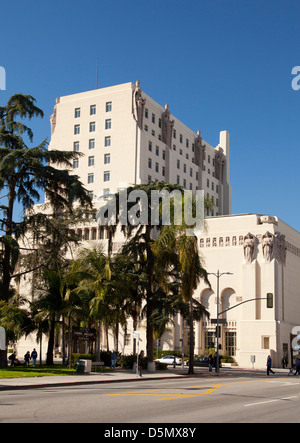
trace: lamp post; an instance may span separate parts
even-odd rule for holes
[[[226,272],[220,273],[218,269],[217,273],[208,273],[208,275],[213,275],[217,277],[217,332],[217,343],[216,362],[216,372],[219,373],[219,314],[219,280],[222,275],[233,275],[232,273],[228,272]]]

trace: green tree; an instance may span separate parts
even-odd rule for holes
[[[19,256],[19,239],[26,231],[29,225],[34,224],[36,214],[27,217],[25,213],[34,203],[40,199],[40,195],[45,192],[46,199],[54,211],[71,210],[75,198],[79,199],[81,204],[85,205],[91,202],[77,176],[69,174],[73,159],[77,158],[78,154],[70,151],[48,150],[46,139],[36,147],[28,147],[25,142],[28,137],[30,143],[33,139],[32,130],[21,121],[32,119],[34,117],[43,117],[43,112],[35,104],[35,99],[29,95],[16,94],[9,99],[6,106],[0,108],[0,192],[5,199],[0,207],[0,229],[5,233],[0,239],[1,247],[0,264],[1,268],[0,283],[0,299],[8,302],[11,280],[18,275],[15,271]],[[14,211],[16,203],[20,204],[25,214],[20,221],[16,221]]]
[[[9,99],[6,106],[0,107],[0,192],[1,196],[0,215],[0,230],[5,234],[0,237],[0,299],[8,303],[12,280],[21,276],[26,273],[45,266],[45,261],[37,262],[32,266],[25,269],[21,261],[20,251],[28,253],[32,252],[31,247],[27,248],[22,245],[22,241],[29,228],[34,229],[35,237],[40,229],[41,233],[47,232],[47,223],[53,213],[55,217],[65,211],[72,213],[73,204],[76,198],[82,206],[91,205],[91,201],[77,176],[69,173],[73,159],[77,158],[79,154],[70,151],[48,150],[46,140],[34,147],[27,146],[33,141],[33,131],[24,123],[35,117],[43,117],[43,112],[35,104],[35,100],[31,95],[16,94]],[[51,210],[45,213],[29,212],[33,205],[44,194]],[[19,221],[15,214],[15,208],[17,203],[21,205],[23,215]]]

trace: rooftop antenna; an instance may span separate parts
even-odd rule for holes
[[[99,58],[97,55],[97,68],[96,83],[96,89],[98,89],[98,79],[99,65]]]

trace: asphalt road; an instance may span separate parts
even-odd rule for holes
[[[106,384],[87,386],[40,388],[26,390],[2,391],[0,398],[0,423],[104,423],[103,431],[116,432],[119,427],[115,424],[122,423],[130,424],[127,429],[132,429],[134,423],[161,424],[162,430],[164,424],[174,424],[174,428],[197,429],[190,424],[205,423],[299,423],[300,377],[274,376],[261,376],[194,378],[171,380],[137,380],[137,382]]]

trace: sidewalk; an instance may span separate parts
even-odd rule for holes
[[[109,382],[138,381],[157,379],[182,378],[187,377],[187,370],[181,371],[163,370],[165,371],[157,371],[153,373],[143,372],[142,377],[138,377],[132,370],[117,369],[113,372],[92,372],[84,374],[78,374],[62,376],[27,377],[22,378],[0,379],[0,391],[18,389],[27,389],[43,387],[68,386],[105,383]]]
[[[206,368],[202,370],[195,369],[195,375],[188,376],[187,369],[177,368],[176,369],[170,368],[152,373],[144,371],[142,377],[138,377],[132,370],[117,369],[113,372],[94,372],[83,374],[78,374],[62,376],[27,377],[22,378],[0,379],[0,391],[20,389],[28,389],[46,387],[69,386],[119,382],[139,382],[156,379],[175,379],[201,376],[202,377],[235,376],[237,371],[245,371],[245,375],[250,372],[254,373],[259,372],[265,375],[265,370],[234,367],[235,368],[223,368],[218,375],[215,372],[209,373]],[[288,369],[273,369],[277,375],[288,375]]]

